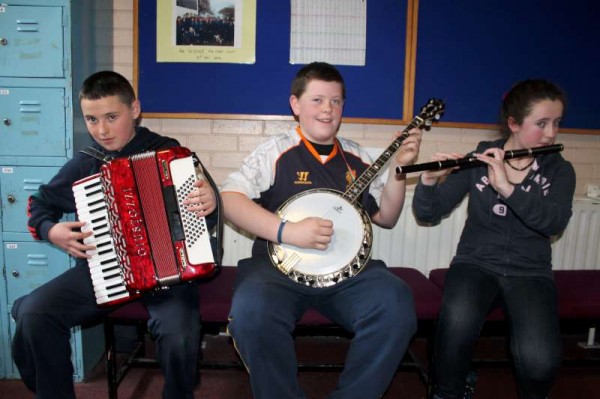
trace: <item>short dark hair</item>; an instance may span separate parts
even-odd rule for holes
[[[508,126],[508,120],[511,116],[518,124],[522,124],[524,119],[530,114],[535,104],[544,100],[560,101],[566,107],[566,97],[563,91],[555,84],[543,79],[528,79],[519,82],[512,87],[504,96],[501,109],[500,122],[502,132],[506,137],[510,136],[511,132]]]
[[[342,96],[345,100],[345,84],[341,74],[333,65],[323,62],[313,62],[302,67],[297,73],[291,84],[291,94],[299,98],[305,91],[308,83],[312,80],[319,80],[329,82],[337,82],[341,84],[342,88]]]
[[[136,95],[130,83],[125,77],[114,71],[101,71],[90,75],[83,83],[79,95],[79,100],[85,99],[90,100],[96,100],[110,96],[118,96],[121,102],[130,105],[136,100]]]

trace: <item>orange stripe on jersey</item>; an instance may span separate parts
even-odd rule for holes
[[[331,152],[325,160],[323,161],[320,154],[316,150],[310,141],[306,139],[301,130],[300,126],[296,126],[296,130],[302,140],[309,151],[320,163],[324,164],[337,155],[338,151],[338,146],[336,142]]]

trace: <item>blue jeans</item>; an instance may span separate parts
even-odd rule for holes
[[[465,381],[470,368],[473,351],[488,313],[499,305],[503,307],[509,326],[510,346],[520,398],[533,399],[546,398],[555,380],[561,361],[561,343],[557,303],[557,294],[554,281],[546,277],[515,277],[499,275],[474,265],[464,264],[453,264],[448,271],[444,285],[443,303],[438,321],[433,361],[435,393],[438,397],[446,399],[462,398],[465,388]]]
[[[38,399],[54,398],[61,399],[75,398],[73,382],[73,367],[71,363],[70,332],[71,327],[98,324],[110,312],[116,308],[101,308],[97,306],[87,264],[80,264],[38,288],[27,295],[16,300],[12,308],[12,315],[16,322],[16,329],[12,344],[12,356],[26,386],[35,393]],[[200,320],[198,302],[198,284],[188,283],[152,295],[147,295],[141,300],[149,311],[151,317],[148,323],[149,329],[156,341],[157,356],[165,377],[163,398],[179,399],[184,398],[192,399],[197,379],[197,367],[200,333]]]
[[[308,308],[313,308],[353,334],[344,369],[340,376],[336,390],[328,397],[332,399],[375,399],[381,397],[390,383],[412,337],[416,330],[416,321],[413,298],[409,287],[401,280],[393,275],[381,261],[371,261],[360,274],[331,287],[323,288],[309,287],[296,283],[280,272],[266,259],[251,258],[243,260],[239,263],[228,330],[234,339],[236,347],[249,372],[254,399],[295,399],[306,398],[297,381],[297,363],[292,333],[297,322]]]

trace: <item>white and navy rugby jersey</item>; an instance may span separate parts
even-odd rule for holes
[[[372,160],[367,151],[354,141],[340,137],[327,159],[323,160],[311,144],[302,134],[298,126],[285,134],[275,136],[260,145],[244,160],[239,171],[230,174],[221,187],[221,192],[238,192],[244,194],[271,212],[277,211],[285,201],[297,194],[310,189],[325,188],[337,190],[343,193],[364,170],[371,164]],[[362,206],[370,216],[379,210],[379,203],[384,183],[379,175],[364,192],[360,199]]]

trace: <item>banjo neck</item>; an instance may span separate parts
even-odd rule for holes
[[[409,131],[423,124],[423,120],[420,116],[416,116],[411,122],[402,132],[402,134],[393,141],[374,162],[370,165],[342,195],[342,197],[351,203],[354,203],[362,193],[381,172],[384,167],[391,158],[398,150],[403,142],[409,135]]]

